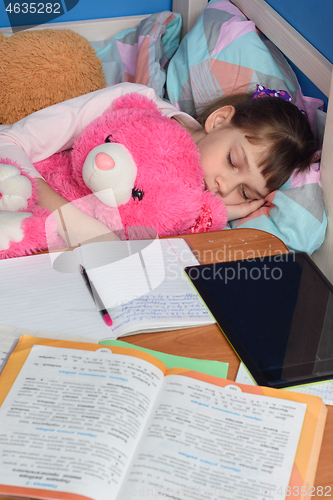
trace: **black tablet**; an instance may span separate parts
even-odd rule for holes
[[[280,388],[317,382],[333,378],[333,287],[306,253],[291,253],[287,254],[215,264],[186,267],[186,273],[210,310],[219,326],[239,357],[244,363],[258,385]]]

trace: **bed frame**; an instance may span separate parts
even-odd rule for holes
[[[333,102],[332,64],[300,34],[263,0],[231,0],[248,18],[254,22],[259,29],[311,80]],[[333,235],[333,167],[333,104],[328,106],[321,162],[321,178],[324,202],[328,216],[328,228],[325,240],[321,248],[312,255],[314,260],[331,282],[333,282]],[[112,36],[124,29],[137,27],[141,20],[148,16],[145,15],[73,22],[55,23],[46,26],[55,29],[61,29],[68,28],[84,36],[90,41],[95,41]],[[207,4],[207,0],[173,0],[172,10],[181,14],[183,20],[182,37],[186,34],[194,25],[200,14]],[[9,28],[4,28],[0,30],[5,36],[10,36],[13,31]],[[45,29],[46,25],[41,25],[31,29]]]
[[[333,217],[332,213],[333,209],[333,90],[332,63],[328,60],[300,34],[263,0],[231,0],[235,5],[249,18],[255,23],[259,30],[263,32],[329,99],[321,160],[321,182],[325,207],[328,217],[328,226],[324,244],[311,256],[329,280],[333,283]]]

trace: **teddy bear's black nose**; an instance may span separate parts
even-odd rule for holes
[[[106,143],[110,143],[112,138],[112,137],[111,133],[110,135],[106,137],[105,142]]]
[[[134,188],[133,187],[132,193],[132,197],[133,199],[137,198],[140,202],[141,201],[144,195],[144,192],[138,189]]]

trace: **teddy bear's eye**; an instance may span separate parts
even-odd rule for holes
[[[144,192],[138,189],[134,188],[133,187],[132,193],[132,197],[133,199],[137,198],[140,202],[141,201],[144,195]]]
[[[107,137],[105,140],[105,143],[110,143],[112,138],[112,135],[110,135],[108,136]]]

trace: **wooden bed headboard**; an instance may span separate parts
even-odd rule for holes
[[[265,34],[333,103],[332,64],[272,8],[263,0],[231,0],[244,14],[255,23],[259,30]],[[327,115],[321,163],[321,178],[324,202],[328,216],[328,228],[324,244],[313,255],[314,260],[331,282],[333,282],[333,234],[333,224],[331,215],[333,211],[333,105],[328,104]],[[94,41],[110,37],[124,29],[137,27],[141,20],[148,16],[141,16],[119,17],[118,18],[48,24],[47,27],[54,29],[61,29],[68,28],[84,36],[90,41]],[[182,15],[183,22],[182,37],[193,27],[200,14],[207,4],[207,0],[173,0],[172,10]],[[9,28],[0,28],[1,32],[6,36],[10,36],[13,31]],[[30,29],[45,29],[46,25],[41,25]]]

